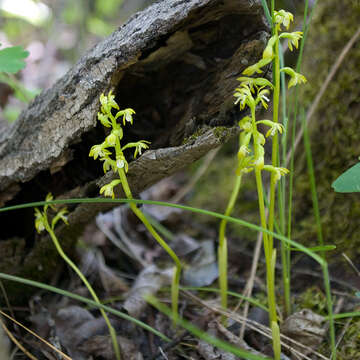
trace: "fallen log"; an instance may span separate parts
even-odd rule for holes
[[[146,188],[198,159],[212,149],[221,145],[238,132],[235,121],[241,115],[233,105],[233,91],[237,84],[236,79],[245,67],[257,61],[269,35],[269,29],[259,0],[163,0],[132,16],[128,22],[85,54],[53,87],[37,96],[12,127],[0,134],[0,207],[34,201],[43,200],[48,192],[52,192],[55,198],[98,197],[99,186],[112,179],[113,173],[103,175],[101,165],[88,156],[90,146],[103,142],[104,130],[97,120],[100,94],[113,89],[121,108],[130,107],[136,110],[135,125],[126,129],[124,141],[151,140],[151,149],[136,160],[129,159],[129,181],[134,194],[138,194]],[[33,208],[0,214],[1,231],[0,238],[0,271],[43,281],[47,281],[58,264],[56,253],[48,237],[37,235],[34,229]],[[113,205],[96,205],[82,204],[70,207],[69,226],[61,226],[57,231],[65,250],[70,252],[83,227],[101,211],[109,210]],[[10,294],[19,293],[12,288]]]

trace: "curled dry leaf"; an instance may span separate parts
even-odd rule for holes
[[[325,318],[315,313],[308,309],[304,309],[291,315],[285,320],[281,327],[281,332],[285,335],[301,343],[310,349],[307,351],[303,348],[297,350],[301,351],[305,355],[309,353],[312,349],[316,349],[322,341],[326,331],[324,327]],[[298,347],[294,346],[295,350]]]
[[[173,267],[167,269],[161,270],[155,265],[150,265],[143,270],[138,276],[131,290],[127,299],[124,303],[124,307],[132,317],[139,317],[143,311],[146,305],[146,301],[144,300],[144,296],[149,295],[155,294],[161,287],[166,286],[170,286],[173,272]]]

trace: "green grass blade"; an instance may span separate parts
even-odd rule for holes
[[[267,4],[266,0],[261,0],[261,1],[264,11],[266,18],[270,25],[271,27],[272,22],[272,18],[270,13],[269,8]]]
[[[252,298],[248,297],[242,295],[231,291],[227,291],[227,294],[234,297],[242,299],[268,312],[268,308],[256,300]],[[213,292],[220,293],[220,290],[216,288],[200,287],[181,287],[181,289],[194,291]]]
[[[197,337],[219,348],[229,352],[241,358],[251,360],[271,360],[271,358],[260,356],[238,348],[231,344],[214,337],[203,331],[189,322],[179,317],[176,319],[176,323],[184,328],[190,332]],[[171,310],[166,306],[160,303],[156,298],[152,296],[148,296],[147,301],[158,310],[166,315],[171,318],[173,314]]]
[[[332,250],[336,249],[336,246],[334,245],[323,245],[325,246],[321,246],[309,247],[308,249],[314,252],[333,251]],[[295,251],[300,251],[297,249],[293,248],[290,250]]]
[[[87,304],[92,306],[96,308],[101,308],[108,312],[113,314],[123,319],[131,322],[156,335],[162,339],[166,341],[172,341],[160,332],[143,322],[124,313],[102,304],[99,304],[94,301],[78,295],[52,286],[35,281],[11,275],[0,273],[0,279],[16,282],[35,287],[39,288],[62,295]]]
[[[311,257],[321,265],[326,263],[321,257],[309,250],[304,246],[282,235],[248,222],[244,220],[221,214],[213,211],[196,208],[189,206],[183,205],[160,201],[133,199],[119,199],[97,198],[81,198],[79,199],[70,199],[62,200],[42,201],[29,203],[18,205],[2,208],[0,208],[0,212],[11,211],[25,208],[41,206],[48,204],[77,204],[81,203],[96,204],[105,203],[122,204],[126,203],[145,204],[150,204],[178,208],[183,210],[198,213],[204,215],[226,220],[233,223],[246,227],[254,231],[266,233],[299,249]]]
[[[175,235],[163,225],[158,221],[153,216],[148,213],[144,211],[144,215],[148,220],[151,225],[155,228],[158,233],[168,240],[171,241],[172,241],[175,239]]]
[[[356,312],[351,312],[335,314],[333,315],[333,319],[336,320],[342,319],[355,317],[359,317],[360,315],[360,311],[354,311]],[[328,320],[329,320],[329,316],[328,316],[324,318]]]
[[[312,155],[310,141],[307,127],[305,117],[304,109],[301,109],[301,116],[302,120],[304,144],[308,169],[311,191],[314,215],[316,221],[317,235],[320,248],[324,246],[324,242],[323,237],[321,221],[319,208],[317,192],[316,187],[316,183]],[[323,258],[325,258],[325,252],[321,252]]]

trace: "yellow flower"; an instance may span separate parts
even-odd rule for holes
[[[307,80],[304,76],[299,73],[295,72],[292,68],[288,67],[284,67],[279,71],[284,72],[290,76],[291,78],[289,82],[288,87],[289,88],[298,84],[305,83],[307,82]]]
[[[288,40],[288,46],[290,51],[294,50],[292,46],[295,46],[295,48],[298,48],[298,43],[299,41],[302,37],[303,33],[299,31],[295,31],[297,32],[287,33],[282,33],[280,36],[280,38],[287,38]]]
[[[35,208],[35,227],[38,233],[39,233],[46,229],[45,228],[43,215],[38,208]]]
[[[245,75],[251,76],[252,75],[255,73],[262,73],[262,72],[261,68],[268,64],[272,61],[272,58],[263,58],[255,64],[248,67],[242,72]]]
[[[293,20],[293,14],[284,10],[278,10],[280,11],[275,11],[275,23],[279,25],[279,29],[282,24],[287,30],[289,28],[291,20],[292,22]]]
[[[113,192],[114,187],[121,183],[121,180],[119,179],[115,179],[117,180],[114,180],[110,183],[103,186],[100,190],[100,194],[104,194],[104,196],[109,197],[115,198],[114,191]]]
[[[111,152],[105,148],[104,143],[103,144],[97,145],[92,146],[89,153],[89,157],[93,157],[96,160],[99,156],[101,157],[105,157],[111,154]]]

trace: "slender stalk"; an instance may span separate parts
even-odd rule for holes
[[[304,144],[308,169],[312,199],[314,214],[316,222],[317,235],[318,241],[318,245],[322,247],[324,246],[323,234],[320,215],[318,199],[317,195],[315,175],[311,148],[309,136],[305,116],[303,107],[301,111],[302,124],[303,128]],[[321,255],[325,260],[325,251],[321,251]]]
[[[227,309],[227,293],[228,289],[227,274],[227,240],[225,235],[226,229],[227,221],[228,220],[224,219],[220,222],[219,233],[218,261],[219,265],[219,283],[221,298],[221,304],[224,309]],[[225,212],[225,216],[230,216],[232,212],[237,198],[240,190],[242,176],[236,176],[235,183]],[[226,321],[225,316],[222,320]]]
[[[273,99],[273,122],[278,124],[279,111],[280,89],[280,71],[279,48],[279,40],[277,39],[274,45],[275,55],[273,65],[274,82]],[[276,199],[275,201],[276,184],[275,173],[271,173],[270,190],[270,200],[269,209],[268,226],[270,231],[273,231],[274,226],[275,206]],[[274,167],[278,166],[278,132],[276,132],[272,139],[272,164]],[[276,26],[273,26],[274,35],[277,36],[278,34],[278,30]],[[273,237],[269,235],[269,241],[272,245],[273,241]]]
[[[335,326],[334,321],[333,307],[332,300],[330,282],[329,274],[328,269],[328,265],[326,261],[322,261],[324,262],[321,264],[323,272],[324,282],[325,291],[327,302],[328,317],[329,321],[330,341],[331,349],[332,353],[331,356],[331,360],[336,360],[337,355],[336,352]]]
[[[281,242],[281,253],[282,271],[284,306],[284,312],[285,318],[291,314],[291,289],[290,280],[291,252],[288,244],[284,242]],[[287,114],[286,102],[287,92],[286,87],[285,74],[281,72],[280,76],[281,98],[283,123],[285,130],[281,140],[281,159],[279,155],[279,161],[285,168],[285,163],[287,147],[287,137],[289,125]],[[281,233],[284,234],[286,233],[286,191],[286,177],[281,177],[278,192],[279,213]],[[284,56],[280,46],[279,48],[280,64],[281,69],[285,66],[284,61]]]
[[[265,13],[265,15],[270,25],[272,22],[272,20],[268,6],[266,2],[266,0],[261,0],[262,5]]]
[[[47,216],[45,216],[44,219],[45,220],[44,224],[45,228],[49,234],[58,252],[63,259],[74,271],[85,285],[96,303],[101,304],[100,301],[92,287],[78,267],[74,264],[71,260],[64,252],[53,230],[47,220]],[[99,310],[104,319],[109,331],[113,346],[116,358],[118,360],[122,359],[120,349],[118,344],[115,330],[111,324],[109,318],[103,308],[99,308]]]
[[[273,248],[273,244],[270,240],[270,236],[267,232],[263,232],[263,237],[264,249],[266,264],[267,292],[269,311],[269,315],[272,332],[272,337],[275,360],[279,360],[281,351],[279,351],[280,347],[280,332],[278,331],[276,307],[275,284],[275,274],[276,252]],[[255,174],[258,197],[259,209],[261,225],[262,229],[268,230],[266,217],[264,196],[261,171],[260,167],[255,167]],[[255,108],[254,105],[251,109],[251,113],[253,128],[254,144],[258,143],[257,137],[259,136],[256,128],[255,113]],[[255,158],[258,158],[257,150],[257,146],[255,146]]]
[[[175,263],[175,268],[173,277],[172,282],[172,287],[171,291],[172,303],[173,319],[177,318],[178,314],[179,285],[181,272],[181,263],[179,259],[175,253],[163,239],[154,228],[143,213],[137,206],[136,204],[131,202],[130,204],[130,208],[143,224],[159,244],[160,244],[173,260]],[[122,167],[118,172],[121,182],[123,189],[128,200],[133,198],[127,179],[125,172]],[[177,322],[174,319],[174,323]]]

